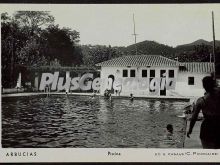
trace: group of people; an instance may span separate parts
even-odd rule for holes
[[[104,92],[104,97],[107,99],[111,100],[112,98],[111,92],[110,91],[106,89]],[[131,93],[129,98],[131,102],[132,101],[134,100],[134,97],[132,93]],[[117,92],[116,95],[117,97]]]
[[[104,92],[104,97],[110,100],[112,99],[111,92],[110,91],[106,89]]]

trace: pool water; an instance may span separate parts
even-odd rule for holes
[[[182,114],[184,105],[188,103],[184,101],[136,99],[132,102],[128,99],[114,98],[110,101],[98,96],[93,99],[88,96],[74,96],[52,95],[48,97],[44,96],[16,97],[2,98],[2,147],[25,148],[46,148],[51,147],[55,148],[59,147],[80,148],[151,148],[183,148],[185,129],[185,119],[176,117]],[[174,128],[173,140],[171,144],[164,141],[166,134],[166,124],[172,124]]]

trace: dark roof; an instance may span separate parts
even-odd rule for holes
[[[106,61],[96,64],[96,66],[104,66],[106,67],[111,66],[109,67],[116,66],[138,66],[136,67],[143,66],[179,66],[177,61],[169,59],[169,58],[164,57],[160,55],[134,55],[130,56],[124,56],[117,58]]]
[[[206,62],[188,62],[184,63],[181,63],[184,65],[181,65],[180,70],[182,72],[192,72],[205,73],[209,73],[214,72],[214,63]]]
[[[188,62],[182,63],[184,62],[178,62],[162,56],[160,55],[133,55],[131,56],[124,56],[117,58],[109,60],[96,64],[96,66],[112,67],[116,66],[120,67],[121,66],[138,66],[136,67],[145,66],[179,66],[181,72],[190,72],[205,73],[209,73],[214,72],[214,63],[206,62]]]

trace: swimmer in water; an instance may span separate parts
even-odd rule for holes
[[[91,95],[90,97],[91,99],[95,99],[95,95]]]
[[[168,124],[166,128],[168,133],[169,134],[173,134],[173,125],[169,124]]]
[[[130,101],[133,101],[134,99],[132,92],[130,95]]]
[[[67,88],[65,92],[66,96],[68,96],[68,92]]]
[[[164,148],[168,148],[173,146],[175,144],[175,140],[173,134],[173,125],[169,124],[166,126],[166,133],[162,142],[160,145],[160,147]]]
[[[107,97],[108,96],[108,92],[107,88],[104,92],[104,96]]]

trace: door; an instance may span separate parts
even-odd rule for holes
[[[160,86],[160,95],[162,96],[166,96],[166,81],[165,84],[161,84],[164,83],[165,80],[163,80],[161,79],[166,79],[166,70],[160,70],[160,79],[161,77]],[[164,86],[164,89],[162,90],[161,91],[161,86]]]
[[[109,75],[108,78],[108,87],[110,88],[109,91],[111,94],[114,94],[113,84],[114,82],[114,78],[115,80],[114,75]]]

